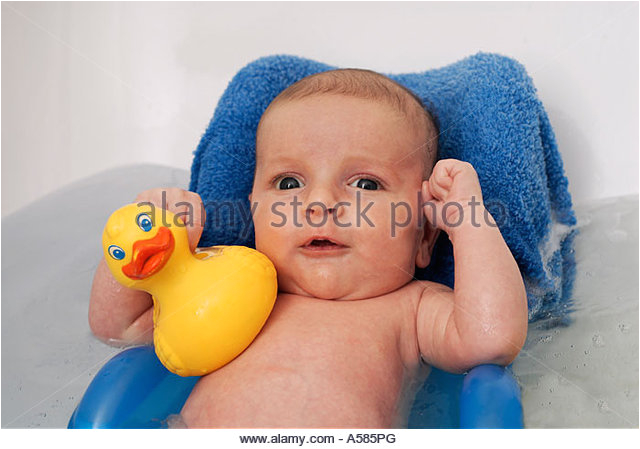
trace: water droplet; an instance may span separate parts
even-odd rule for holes
[[[607,233],[607,236],[610,241],[615,243],[616,242],[621,242],[626,240],[627,238],[627,233],[622,230],[616,229]]]
[[[601,347],[605,346],[603,337],[602,336],[598,334],[594,334],[593,339],[592,337],[593,346],[596,347]]]
[[[601,413],[608,413],[611,411],[609,407],[607,402],[603,400],[599,400],[601,401],[598,401],[598,408]]]
[[[547,336],[540,337],[538,341],[538,343],[547,343],[553,340],[551,335],[545,335]]]
[[[587,351],[586,349],[584,352],[585,355],[588,355],[589,353],[588,349]]]

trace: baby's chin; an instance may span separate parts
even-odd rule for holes
[[[390,293],[405,285],[411,279],[377,279],[374,281],[362,279],[355,279],[345,282],[330,278],[318,278],[313,282],[303,279],[279,279],[279,288],[280,292],[321,299],[349,301],[350,300],[361,300],[375,297]]]

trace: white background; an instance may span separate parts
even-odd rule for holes
[[[387,73],[421,71],[446,65],[481,50],[501,53],[521,61],[532,76],[555,129],[575,203],[638,192],[638,3],[414,3],[290,3],[2,3],[2,212],[3,216],[70,182],[116,166],[145,162],[189,169],[194,150],[228,81],[242,66],[259,57],[279,53],[295,54],[342,67],[363,67]]]

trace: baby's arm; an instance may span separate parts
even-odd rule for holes
[[[153,303],[150,295],[143,291],[134,290],[120,285],[113,277],[106,264],[105,260],[102,258],[95,273],[91,293],[89,309],[89,323],[92,331],[97,337],[110,344],[142,344],[151,343],[153,339]],[[145,191],[136,196],[135,202],[150,202],[159,207],[163,207],[177,214],[193,212],[193,219],[187,227],[188,237],[191,250],[195,249],[203,230],[204,214],[200,197],[195,193],[176,188],[163,189],[159,188]],[[186,203],[192,204],[191,209]],[[165,195],[163,206],[163,191]]]
[[[452,292],[449,288],[426,284],[418,309],[418,342],[423,359],[428,363],[451,372],[463,372],[476,365],[487,363],[507,365],[517,356],[526,338],[527,326],[527,305],[525,289],[518,267],[498,228],[483,203],[481,190],[475,170],[470,164],[452,159],[437,162],[429,181],[424,181],[422,193],[425,200],[431,202],[423,208],[428,221],[447,233],[453,245],[455,273],[455,287]],[[446,215],[444,220],[442,213],[444,208]]]

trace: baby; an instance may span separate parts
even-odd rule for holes
[[[326,72],[305,78],[282,92],[270,105],[262,117],[257,131],[255,176],[250,199],[255,208],[253,214],[256,248],[271,259],[278,273],[279,292],[273,312],[256,340],[234,361],[199,380],[180,413],[187,427],[384,428],[405,426],[412,400],[432,365],[457,374],[481,363],[507,365],[516,357],[525,340],[527,325],[526,295],[519,270],[491,215],[484,207],[478,177],[470,164],[452,159],[436,161],[437,130],[421,103],[410,91],[382,75],[364,70],[349,69]],[[152,301],[148,294],[116,285],[103,260],[97,270],[92,290],[89,318],[92,331],[101,339],[119,343],[152,342]],[[441,230],[447,233],[454,247],[455,288],[413,278],[415,267],[427,267],[436,238]],[[164,189],[167,207],[176,213],[202,209],[198,194],[177,189]],[[187,226],[192,250],[200,239],[204,217],[199,212]],[[141,192],[137,201],[151,201],[160,206],[163,188]]]

